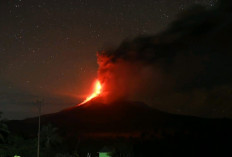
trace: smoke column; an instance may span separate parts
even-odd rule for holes
[[[230,92],[232,91],[232,68],[231,55],[232,48],[231,41],[232,29],[231,17],[227,17],[228,11],[228,6],[232,6],[231,1],[225,1],[212,10],[193,9],[189,12],[185,12],[185,16],[174,22],[170,28],[163,32],[154,36],[139,37],[133,40],[124,42],[117,48],[98,53],[98,65],[99,63],[98,77],[103,87],[102,94],[105,102],[111,102],[120,99],[126,99],[139,101],[143,101],[154,107],[171,112],[180,112],[184,114],[190,114],[199,116],[204,115],[211,117],[227,116],[232,117],[231,113],[226,114],[226,110],[232,110],[231,105],[232,101]]]

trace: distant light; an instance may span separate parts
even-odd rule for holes
[[[110,154],[112,153],[108,152],[99,152],[99,157],[112,157]]]

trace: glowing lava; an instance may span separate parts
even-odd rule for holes
[[[82,103],[78,104],[78,106],[82,105],[94,98],[101,94],[102,86],[99,80],[97,80],[95,84],[94,91],[91,95],[86,98]]]

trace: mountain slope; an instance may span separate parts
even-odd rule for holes
[[[232,124],[230,120],[226,119],[207,119],[188,116],[177,115],[171,114],[156,110],[140,102],[135,102],[121,101],[115,102],[111,104],[103,104],[94,100],[89,102],[82,106],[70,108],[56,113],[41,116],[41,121],[42,125],[45,125],[51,123],[57,127],[63,132],[68,135],[73,135],[77,134],[81,136],[96,135],[112,136],[112,134],[116,135],[121,135],[140,136],[144,132],[151,132],[155,134],[160,131],[166,134],[186,133],[195,134],[208,134],[215,133],[226,134],[232,131]],[[25,134],[26,135],[36,135],[37,126],[38,118],[34,117],[36,118],[31,118],[20,121],[11,121],[8,123],[11,129]]]

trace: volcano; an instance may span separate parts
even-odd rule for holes
[[[121,136],[140,137],[142,133],[153,134],[151,135],[163,136],[162,133],[173,135],[177,133],[197,135],[200,134],[208,135],[216,133],[225,136],[229,134],[232,130],[231,120],[227,119],[214,119],[200,118],[191,116],[177,115],[157,110],[141,102],[121,101],[117,101],[110,104],[106,104],[102,103],[96,99],[94,99],[82,105],[69,108],[56,113],[41,116],[41,125],[52,124],[57,127],[68,136],[77,135],[81,137],[103,137],[101,136],[108,137]],[[10,121],[9,126],[11,130],[33,136],[36,135],[37,129],[38,117],[17,121]]]

